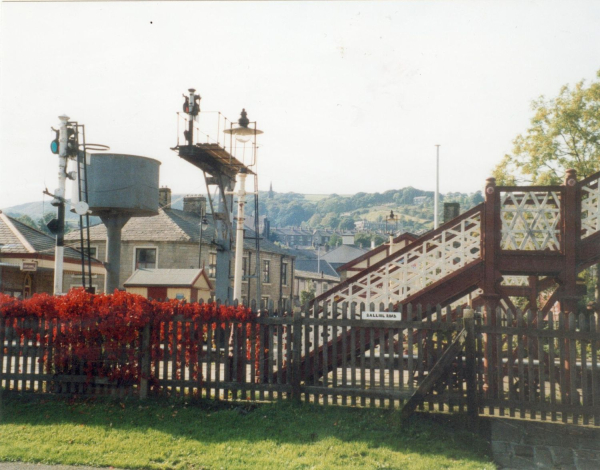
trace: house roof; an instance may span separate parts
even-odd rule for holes
[[[200,222],[201,218],[198,214],[170,208],[166,209],[160,208],[157,215],[148,217],[132,217],[125,225],[122,230],[121,240],[126,241],[199,243],[200,235]],[[103,241],[107,239],[107,230],[103,223],[90,227],[90,239],[96,241]],[[263,238],[260,242],[260,252],[266,252],[289,255],[289,252]],[[212,218],[208,216],[208,228],[202,231],[202,242],[210,244],[214,238],[215,231]],[[244,240],[244,248],[248,250],[255,250],[255,240]],[[79,240],[79,231],[73,231],[66,235],[64,239],[73,240]],[[247,237],[255,237],[253,230],[246,229]]]
[[[344,264],[364,254],[367,250],[351,245],[342,245],[322,255],[321,259],[326,261],[332,264]]]
[[[202,269],[137,269],[124,283],[124,287],[141,286],[160,286],[183,287],[192,287],[197,281],[200,276],[203,276],[208,284],[209,289],[213,288],[204,270]]]
[[[321,258],[320,262],[316,259],[303,259],[301,260],[296,260],[295,267],[295,271],[301,271],[312,274],[316,275],[322,272],[324,275],[333,277],[339,280],[339,275],[336,271],[330,264],[330,263],[322,259]]]
[[[54,256],[56,243],[55,238],[29,226],[5,214],[0,211],[0,240],[2,253],[9,254],[44,254],[50,256]],[[81,259],[81,252],[75,249],[69,247],[65,247],[64,255],[67,258]],[[92,258],[93,261],[100,262]]]
[[[281,228],[272,228],[271,231],[281,235],[289,235],[310,236],[314,235],[312,230],[311,230],[298,227],[285,227]]]
[[[324,275],[326,274],[321,275],[315,272],[308,271],[296,270],[295,273],[295,277],[298,278],[310,279],[315,280],[319,280],[335,282],[339,282],[340,278],[337,274],[336,276]]]

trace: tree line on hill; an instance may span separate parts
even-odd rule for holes
[[[320,228],[338,230],[354,230],[356,221],[367,220],[375,224],[385,222],[385,217],[391,209],[398,217],[404,231],[418,231],[431,228],[431,222],[433,221],[434,195],[433,191],[425,191],[410,187],[397,190],[389,190],[382,193],[367,193],[361,192],[351,196],[342,196],[335,194],[328,195],[317,201],[308,200],[304,195],[296,193],[271,193],[272,197],[266,192],[259,194],[259,213],[268,217],[272,227],[298,227],[302,226],[315,229]],[[462,213],[483,201],[481,191],[469,194],[457,192],[440,195],[440,215],[443,208],[443,202],[459,202]],[[254,204],[248,204],[249,213],[253,215]]]

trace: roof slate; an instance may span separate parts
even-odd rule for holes
[[[339,280],[339,275],[333,267],[325,260],[321,259],[320,262],[316,259],[304,259],[302,260],[296,260],[295,267],[296,271],[301,271],[310,273],[317,274],[321,272],[325,275],[334,277]]]
[[[367,252],[367,250],[350,245],[342,245],[324,254],[321,258],[327,261],[332,264],[337,263],[346,263],[358,257]]]
[[[50,236],[23,223],[14,218],[7,215],[14,227],[29,243],[34,249],[36,253],[46,254],[54,256],[55,251],[56,241],[54,237]],[[30,253],[27,249],[21,242],[8,225],[0,218],[0,243],[3,243],[2,252],[7,253]],[[69,247],[65,247],[64,254],[65,257],[77,259],[81,257],[81,252],[75,249]]]
[[[198,243],[200,236],[200,216],[194,213],[176,209],[164,209],[160,208],[156,216],[146,217],[133,217],[125,225],[122,230],[122,241],[169,242],[179,242]],[[104,241],[107,237],[106,227],[101,223],[90,228],[90,239],[96,241]],[[263,238],[260,242],[261,252],[266,252],[290,255],[287,251]],[[208,215],[207,219],[209,224],[208,228],[202,231],[202,243],[210,243],[214,238],[215,231],[212,218]],[[248,250],[255,250],[255,240],[244,240],[244,248]],[[79,240],[79,231],[73,231],[64,237],[69,240]],[[246,229],[246,237],[256,237],[252,230]]]
[[[202,269],[138,269],[125,281],[124,286],[135,286],[139,285],[150,286],[192,286],[194,282],[202,273]]]

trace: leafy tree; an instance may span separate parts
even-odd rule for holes
[[[513,155],[506,155],[493,172],[498,184],[509,185],[524,183],[551,185],[562,183],[566,170],[572,168],[576,170],[580,179],[600,170],[600,70],[597,75],[598,80],[591,82],[588,87],[583,80],[578,82],[573,89],[567,85],[563,86],[555,99],[547,99],[542,96],[532,103],[534,114],[529,129],[514,140]],[[583,275],[589,281],[588,292],[591,298],[595,289],[597,303],[600,283],[596,275],[596,290],[592,284],[593,276],[588,272]],[[600,266],[596,266],[596,274]]]
[[[338,226],[340,222],[339,218],[335,212],[330,212],[322,219],[321,224],[326,227],[328,227],[332,229],[337,229]]]
[[[353,219],[349,217],[344,217],[340,222],[338,226],[339,230],[351,230],[355,228],[355,224],[354,219]]]
[[[375,243],[375,245],[376,247],[384,243],[386,240],[384,237],[378,234],[373,234],[372,239]]]
[[[329,240],[328,244],[330,247],[334,247],[340,244],[342,240],[337,234],[332,234],[332,235]]]
[[[315,290],[311,286],[310,290],[306,291],[301,291],[300,296],[300,302],[302,306],[311,301],[315,298]]]
[[[321,225],[322,219],[323,218],[320,214],[315,212],[310,218],[307,223],[311,227],[317,227]]]
[[[355,234],[355,236],[354,241],[355,245],[365,248],[369,248],[371,240],[371,235],[363,232],[364,233],[359,233]]]
[[[523,134],[518,135],[515,140],[512,155],[505,155],[493,173],[499,185],[511,185],[526,183],[547,185],[562,183],[566,169],[572,168],[576,170],[580,179],[600,170],[600,80],[593,81],[587,86],[583,79],[572,88],[567,85],[563,86],[556,98],[548,99],[542,96],[531,103],[534,114],[531,120],[531,127]],[[600,70],[596,77],[600,79]]]
[[[38,226],[31,217],[25,214],[24,214],[17,217],[15,219],[26,225],[32,228],[37,229],[38,229]]]

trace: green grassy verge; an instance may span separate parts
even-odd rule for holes
[[[0,461],[17,461],[127,468],[174,469],[280,469],[390,468],[405,469],[495,469],[489,456],[486,442],[479,436],[467,432],[458,418],[415,415],[405,427],[399,426],[399,413],[385,410],[281,404],[235,406],[208,402],[148,401],[129,400],[120,402],[102,400],[72,401],[5,394],[0,432]]]

